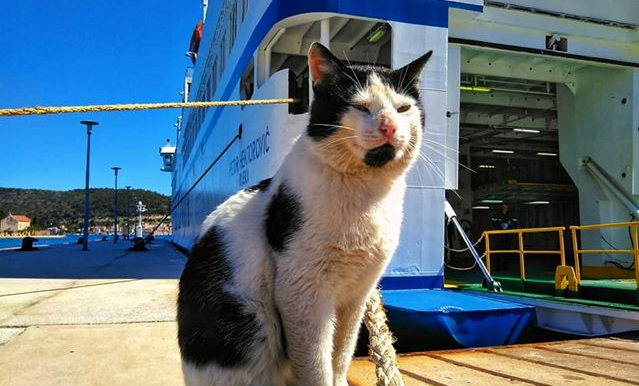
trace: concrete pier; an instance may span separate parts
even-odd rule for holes
[[[148,246],[148,252],[128,252],[129,243],[93,242],[89,252],[81,250],[81,245],[65,245],[46,247],[34,252],[0,251],[0,385],[14,386],[25,385],[183,385],[176,337],[175,308],[178,279],[186,259],[166,241],[158,240]]]

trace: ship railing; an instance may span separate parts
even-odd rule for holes
[[[500,254],[519,254],[520,276],[522,281],[526,281],[525,259],[525,255],[529,254],[544,255],[559,255],[561,263],[557,270],[562,272],[572,267],[566,266],[565,257],[564,234],[566,227],[560,227],[524,228],[519,229],[501,230],[492,230],[484,232],[485,239],[486,265],[489,272],[491,271],[491,255]],[[524,234],[537,233],[548,233],[546,232],[557,233],[559,244],[559,249],[555,250],[528,250],[524,248]],[[518,243],[518,249],[514,250],[505,250],[491,249],[490,244],[491,236],[504,235],[510,235],[513,234],[517,235]]]
[[[581,284],[581,278],[580,259],[581,255],[590,253],[593,254],[603,253],[608,254],[632,254],[634,262],[635,279],[637,282],[637,290],[639,290],[639,239],[638,234],[639,222],[635,221],[633,222],[624,222],[575,226],[569,226],[571,232],[573,248],[574,261],[577,284]],[[577,235],[577,231],[585,231],[607,229],[612,228],[629,228],[632,242],[632,249],[579,249],[579,245]]]

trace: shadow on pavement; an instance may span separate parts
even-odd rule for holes
[[[0,278],[44,278],[53,279],[62,278],[85,279],[175,279],[179,278],[183,269],[186,259],[184,255],[176,250],[167,240],[157,240],[147,245],[148,251],[130,251],[131,243],[125,239],[116,244],[109,242],[90,242],[88,251],[81,251],[81,245],[72,244],[44,247],[36,251],[29,251],[7,250],[0,251]]]

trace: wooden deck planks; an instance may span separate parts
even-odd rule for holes
[[[450,354],[443,356],[476,367],[486,369],[520,379],[527,379],[541,384],[552,385],[601,385],[604,379],[574,371],[550,367],[539,363],[525,362],[521,360],[484,352],[464,352]],[[613,386],[622,386],[628,384],[605,379],[606,385]]]
[[[637,340],[621,339],[622,338],[610,337],[612,338],[597,339],[593,339],[581,341],[579,342],[586,345],[592,345],[601,347],[605,347],[625,351],[632,353],[637,353],[639,356],[639,337],[637,337]]]
[[[465,367],[434,359],[425,361],[423,356],[417,356],[413,357],[402,357],[400,360],[400,369],[406,386],[423,386],[427,385],[438,386],[476,386],[509,385],[517,386],[522,385],[530,385],[529,383],[512,380],[508,380],[500,377],[476,371]],[[349,374],[349,382],[351,386],[366,386],[375,385],[375,381],[374,364],[367,360],[356,360],[352,364]]]
[[[421,385],[444,386],[471,385],[475,386],[524,385],[589,385],[598,386],[603,384],[613,386],[639,385],[639,339],[635,337],[630,339],[620,338],[601,338],[593,339],[477,349],[430,352],[400,356],[399,365],[407,386]],[[349,376],[349,381],[352,386],[375,386],[374,364],[366,360],[358,360],[353,362]]]
[[[578,341],[573,343],[569,342],[560,345],[556,344],[544,346],[540,346],[540,348],[550,351],[565,353],[569,353],[596,360],[602,360],[622,364],[626,364],[639,366],[639,361],[636,359],[639,353],[630,352],[614,348],[610,348],[599,345],[593,345],[581,343]]]
[[[560,369],[570,370],[584,374],[606,379],[618,381],[639,386],[639,379],[636,378],[639,372],[636,366],[624,364],[615,364],[612,367],[610,361],[600,360],[594,360],[576,355],[557,352],[547,351],[542,349],[531,347],[522,348],[518,347],[515,348],[496,350],[488,350],[488,351],[502,356],[519,359],[528,362],[541,364]]]
[[[412,374],[426,376],[430,379],[446,385],[455,386],[460,385],[493,385],[505,381],[497,376],[480,372],[448,362],[440,360],[434,360],[424,361],[422,356],[409,356],[400,358],[400,368],[401,372],[408,371]],[[529,385],[526,383],[520,382],[512,380],[507,383],[509,385]],[[411,375],[406,373],[405,378]]]

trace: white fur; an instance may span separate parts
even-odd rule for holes
[[[254,193],[240,192],[233,196],[208,216],[202,227],[202,235],[213,225],[222,229],[232,275],[224,290],[242,299],[248,311],[256,314],[266,340],[247,348],[250,358],[249,366],[230,369],[212,365],[197,369],[188,363],[182,364],[187,385],[254,385],[347,386],[346,378],[363,313],[365,301],[379,279],[398,244],[405,186],[404,177],[418,150],[421,133],[420,115],[412,99],[396,93],[373,76],[356,97],[356,103],[367,103],[371,114],[352,109],[345,114],[341,123],[344,127],[332,136],[319,143],[304,135],[298,140],[273,179],[267,192]],[[281,253],[272,250],[267,241],[264,229],[266,208],[281,184],[285,184],[303,208],[303,225]],[[392,123],[398,127],[392,142],[398,149],[396,159],[379,168],[369,167],[362,162],[366,150],[382,145],[386,141],[377,128],[381,122]],[[280,333],[283,329],[286,336],[288,360],[283,358]],[[413,107],[403,113],[397,113],[396,108],[408,104]],[[276,310],[281,314],[281,326]]]

